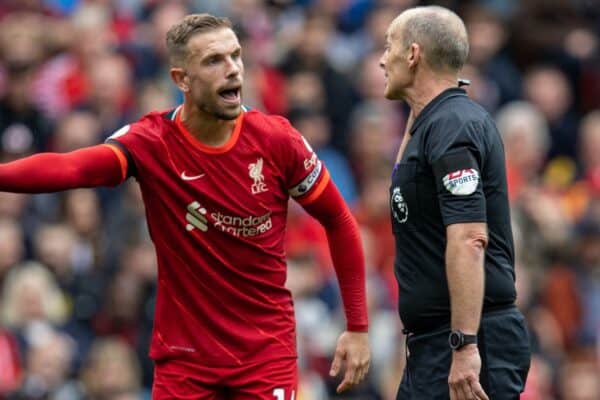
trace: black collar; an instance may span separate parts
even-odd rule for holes
[[[462,96],[466,97],[467,95],[465,90],[461,88],[456,87],[452,87],[445,90],[438,95],[428,103],[417,117],[411,129],[411,136],[418,128],[434,111],[440,104],[449,99],[455,97]]]

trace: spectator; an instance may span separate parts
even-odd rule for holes
[[[85,396],[91,400],[100,400],[117,396],[121,396],[134,394],[141,395],[140,367],[135,355],[127,345],[119,339],[109,337],[100,339],[94,342],[90,351],[86,362],[82,370],[81,379],[83,383],[85,392]]]
[[[30,262],[13,269],[7,276],[2,289],[2,305],[0,311],[1,321],[6,326],[22,333],[36,321],[46,321],[54,325],[58,326],[64,322],[68,316],[68,311],[63,295],[51,274],[45,267],[38,263]]]
[[[21,226],[15,221],[11,219],[4,219],[0,219],[0,286],[4,280],[4,278],[10,269],[21,261],[24,255],[24,238]]]
[[[572,110],[573,102],[573,91],[564,73],[556,67],[550,66],[537,66],[528,71],[524,78],[524,91],[526,96],[544,115],[549,124],[551,140],[548,152],[548,160],[558,156],[564,156],[575,160],[577,145],[577,119]]]
[[[36,327],[36,333],[31,339],[26,357],[26,372],[22,388],[11,398],[28,400],[52,398],[58,400],[74,400],[82,397],[78,383],[69,379],[75,348],[74,343],[68,335],[56,331],[48,325],[41,324]]]

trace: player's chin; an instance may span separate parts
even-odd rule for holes
[[[217,114],[218,118],[225,120],[233,120],[237,118],[240,114],[242,111],[241,104],[235,105],[229,104],[228,106],[224,107],[219,107],[219,109],[216,114]]]

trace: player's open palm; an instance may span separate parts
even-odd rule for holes
[[[335,353],[330,372],[330,376],[337,376],[342,369],[345,369],[344,377],[336,391],[340,393],[361,382],[367,374],[370,363],[370,354],[368,340],[368,333],[364,332],[353,332],[345,331],[338,339]]]
[[[467,346],[459,351],[453,351],[452,363],[448,380],[451,400],[489,400],[480,383],[479,377],[481,366],[481,360],[477,346]]]

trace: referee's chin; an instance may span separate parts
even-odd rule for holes
[[[404,97],[401,92],[394,92],[386,88],[385,92],[384,93],[384,97],[389,100],[402,100],[405,98]]]

